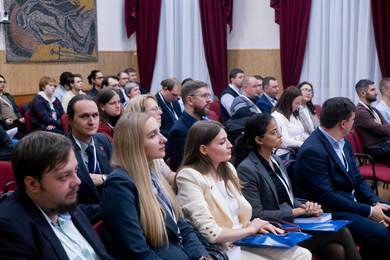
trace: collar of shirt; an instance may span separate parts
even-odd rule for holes
[[[89,144],[79,141],[74,135],[71,136],[74,138],[75,142],[82,151],[85,152],[85,150],[89,147],[87,146],[92,145],[94,148],[95,149],[94,139],[92,137],[91,139],[91,143]]]
[[[233,89],[238,95],[241,95],[240,90],[235,86],[231,84],[229,84],[229,87]]]
[[[345,139],[343,137],[342,139],[338,141],[321,127],[319,127],[319,129],[325,136],[335,150],[339,150],[343,151],[343,148],[345,143]]]
[[[276,98],[273,98],[269,96],[269,95],[264,92],[263,94],[274,106],[277,102]]]

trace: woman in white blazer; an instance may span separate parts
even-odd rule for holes
[[[256,218],[251,221],[252,209],[250,205],[240,192],[240,185],[234,167],[229,163],[232,145],[227,138],[227,134],[220,123],[212,121],[199,121],[193,125],[188,133],[182,166],[176,177],[179,201],[187,218],[191,221],[194,227],[211,243],[217,243],[222,245],[230,259],[311,259],[311,253],[306,249],[299,247],[294,247],[290,249],[262,248],[246,248],[234,246],[232,242],[257,233],[280,233],[284,232],[266,221]]]
[[[279,130],[282,134],[282,143],[281,148],[276,151],[276,154],[283,159],[288,159],[290,154],[294,154],[299,148],[303,143],[309,135],[305,131],[304,127],[299,117],[299,110],[301,106],[302,99],[302,95],[299,89],[294,86],[290,86],[284,90],[277,103],[272,114],[278,124]]]

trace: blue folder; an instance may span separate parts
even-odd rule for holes
[[[346,220],[332,220],[322,223],[309,223],[295,224],[293,225],[298,225],[301,230],[316,231],[321,231],[336,232],[342,228],[350,223],[350,221]],[[290,224],[282,224],[282,227],[284,227],[288,228]]]
[[[286,248],[290,248],[307,239],[311,237],[311,235],[301,232],[291,232],[283,234],[277,235],[271,233],[269,234],[262,234],[252,235],[242,239],[236,241],[233,243],[240,246],[255,247],[271,247]]]

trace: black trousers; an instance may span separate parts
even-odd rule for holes
[[[366,149],[366,152],[373,157],[375,163],[381,163],[386,164],[390,166],[390,141],[387,141],[387,142],[373,146],[370,147]]]

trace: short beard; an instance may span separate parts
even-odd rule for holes
[[[206,109],[207,105],[201,108],[197,107],[194,108],[194,114],[197,115],[201,117],[206,116],[208,116],[209,112],[207,108]]]
[[[76,209],[77,205],[77,201],[74,202],[70,204],[60,204],[56,206],[57,207],[51,209],[47,209],[50,213],[57,214],[62,214],[70,212],[72,212]]]
[[[370,97],[366,97],[366,100],[371,103],[376,101],[378,99],[374,96]]]

